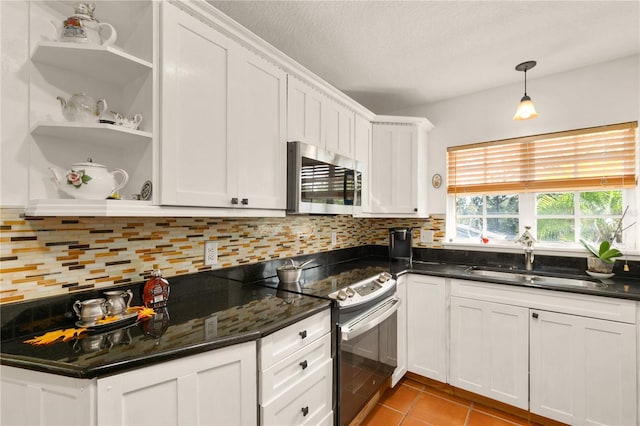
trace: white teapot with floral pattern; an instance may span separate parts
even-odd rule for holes
[[[87,162],[79,163],[74,163],[71,167],[65,174],[63,178],[60,177],[56,170],[50,167],[54,176],[53,180],[60,189],[67,194],[76,199],[95,200],[104,200],[122,188],[127,182],[129,177],[126,171],[119,169],[109,172],[104,165],[94,163],[89,158]]]

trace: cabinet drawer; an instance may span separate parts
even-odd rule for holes
[[[543,289],[534,289],[512,285],[506,285],[482,282],[453,279],[451,283],[451,296],[455,296],[538,309],[621,322],[636,323],[636,301],[629,300]]]
[[[332,411],[332,384],[333,370],[331,361],[327,360],[322,367],[297,385],[284,392],[281,396],[267,404],[261,406],[261,422],[263,426],[285,426],[289,425],[293,426],[319,424],[326,419],[326,415]]]
[[[263,371],[269,368],[279,361],[290,355],[331,331],[331,312],[329,308],[321,312],[276,332],[264,337],[260,341],[260,369]]]
[[[305,380],[324,365],[327,360],[331,360],[331,333],[327,333],[321,338],[315,341],[281,361],[261,373],[260,396],[260,403],[266,404],[288,389],[295,386],[301,381]]]

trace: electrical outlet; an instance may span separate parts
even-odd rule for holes
[[[337,236],[336,232],[331,232],[331,246],[335,246],[337,243]]]
[[[204,255],[204,262],[205,266],[210,266],[214,265],[218,263],[218,246],[217,242],[207,241],[205,242]]]
[[[429,230],[420,230],[420,242],[423,243],[433,243],[433,231]]]
[[[205,318],[204,323],[205,335],[205,339],[209,339],[214,338],[218,336],[218,326],[217,315],[213,315],[208,318]]]

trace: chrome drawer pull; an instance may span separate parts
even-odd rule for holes
[[[300,367],[301,365],[302,370],[306,369],[308,367],[308,363],[307,360],[305,360],[299,363]]]
[[[299,334],[301,338],[301,339],[305,339],[307,336],[307,332],[308,331],[304,330],[300,332],[299,333]]]
[[[306,416],[309,412],[309,407],[307,406],[301,409],[303,416]]]

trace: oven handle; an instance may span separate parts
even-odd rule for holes
[[[341,327],[341,336],[342,341],[347,341],[356,337],[377,326],[386,320],[398,310],[399,300],[398,298],[394,296],[371,309],[355,319]]]

